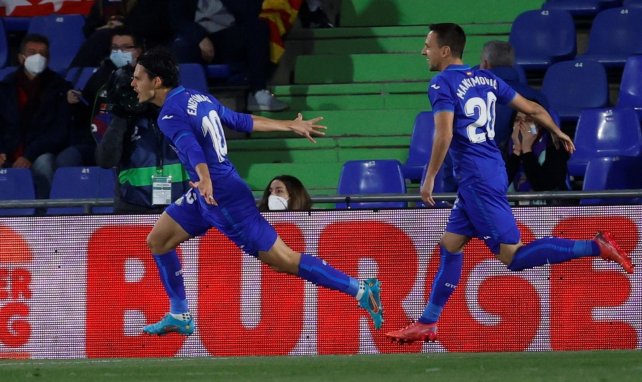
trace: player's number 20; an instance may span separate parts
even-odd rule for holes
[[[488,139],[493,139],[495,135],[494,125],[495,121],[495,111],[496,97],[494,93],[488,91],[486,100],[480,97],[474,97],[469,99],[465,104],[465,112],[468,117],[473,117],[478,114],[477,120],[473,123],[467,126],[467,133],[469,140],[473,143],[479,143],[484,142]],[[486,132],[477,132],[479,128],[485,128]]]
[[[219,162],[223,162],[227,154],[227,147],[224,133],[222,125],[219,117],[216,111],[212,110],[208,115],[202,118],[202,129],[205,136],[209,134],[213,143],[213,146],[218,158]]]

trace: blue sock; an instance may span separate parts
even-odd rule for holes
[[[334,268],[321,259],[307,254],[301,254],[298,276],[317,285],[332,289],[337,290],[355,297],[359,289],[359,281]]]
[[[448,252],[442,245],[441,250],[441,258],[438,272],[433,282],[429,302],[425,308],[423,313],[418,321],[425,324],[431,324],[437,322],[445,304],[455,289],[459,282],[461,274],[463,256],[461,252],[455,254]]]
[[[165,254],[159,255],[153,255],[155,261],[158,268],[160,277],[167,294],[170,300],[170,313],[177,314],[189,312],[188,302],[186,297],[181,265],[175,250],[173,250]]]
[[[507,268],[512,271],[518,271],[546,264],[552,264],[561,263],[572,259],[590,256],[599,256],[599,247],[595,241],[591,240],[579,241],[551,237],[536,240],[518,249],[512,261]]]

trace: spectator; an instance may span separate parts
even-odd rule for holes
[[[58,157],[57,166],[89,166],[95,164],[96,141],[92,135],[92,121],[95,128],[97,124],[96,120],[101,118],[107,107],[106,90],[108,81],[114,71],[127,65],[134,67],[143,49],[137,37],[127,28],[122,26],[113,29],[113,34],[111,38],[111,52],[108,57],[104,58],[101,65],[89,79],[83,90],[70,89],[67,93],[67,99],[71,107],[73,118],[72,128],[69,140],[69,146]],[[104,128],[103,131],[96,131],[99,140],[104,133]]]
[[[509,183],[509,191],[525,192],[530,191],[552,191],[567,190],[566,183],[566,171],[569,154],[556,140],[552,139],[550,134],[544,129],[537,125],[532,118],[518,111],[513,126],[513,130],[509,147],[510,152],[506,161],[506,167]],[[544,204],[539,201],[533,204]]]
[[[97,164],[104,168],[118,167],[118,181],[116,185],[114,209],[114,213],[162,213],[166,206],[183,195],[189,188],[187,176],[176,154],[158,128],[157,120],[158,108],[150,104],[140,104],[134,91],[130,85],[136,63],[143,51],[133,34],[122,28],[112,39],[112,53],[105,67],[118,69],[111,74],[103,87],[106,109],[110,114],[109,126],[96,149],[95,155]],[[104,102],[100,100],[95,103]]]
[[[172,17],[173,29],[177,31],[177,37],[172,48],[180,62],[198,62],[206,64],[213,63],[225,64],[241,62],[246,65],[249,88],[247,99],[247,111],[278,111],[286,109],[288,105],[274,97],[266,87],[272,68],[270,60],[270,45],[269,28],[267,22],[259,17],[261,10],[262,0],[213,0],[209,1],[195,0],[170,0],[170,13]]]
[[[37,198],[48,198],[54,171],[56,155],[64,148],[70,121],[70,114],[65,95],[70,86],[68,82],[47,67],[49,55],[49,40],[41,35],[31,34],[24,37],[19,47],[18,60],[20,65],[17,71],[8,75],[0,84],[0,166],[19,168],[30,168],[33,174]]]
[[[312,206],[312,202],[309,194],[300,180],[294,176],[286,175],[281,175],[273,178],[268,184],[263,194],[263,196],[259,204],[259,210],[264,212],[267,211],[287,210],[296,211],[305,211],[310,210]]]
[[[496,40],[486,42],[483,46],[479,68],[489,70],[498,77],[505,81],[511,87],[521,95],[528,99],[533,100],[541,105],[550,113],[551,111],[546,97],[540,92],[520,82],[518,74],[514,67],[515,63],[515,57],[514,50],[510,43]],[[498,104],[496,108],[495,133],[494,139],[501,152],[505,153],[506,149],[512,130],[512,123],[515,117],[515,113],[513,109],[507,106]]]
[[[83,32],[87,39],[80,49],[70,66],[75,67],[92,67],[99,66],[104,57],[109,55],[111,37],[116,28],[125,26],[141,40],[140,42],[148,47],[170,44],[174,31],[169,27],[168,0],[97,0],[92,7],[84,25]]]

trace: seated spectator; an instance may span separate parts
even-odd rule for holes
[[[259,203],[259,211],[266,211],[288,210],[292,211],[306,211],[311,209],[312,203],[310,196],[300,180],[294,176],[286,175],[281,175],[273,178],[268,184]]]
[[[516,91],[526,98],[536,101],[546,109],[550,114],[550,109],[549,104],[544,94],[520,82],[518,74],[514,68],[515,62],[515,55],[514,50],[510,43],[502,41],[489,41],[484,44],[482,51],[479,68],[489,70],[495,75],[503,80]],[[496,104],[495,135],[494,140],[502,153],[506,153],[506,146],[511,135],[512,127],[512,123],[515,117],[515,111],[510,107]]]
[[[158,45],[166,45],[170,43],[175,32],[169,27],[168,0],[97,0],[93,4],[83,29],[86,39],[70,66],[75,67],[95,67],[100,65],[104,57],[109,55],[111,38],[116,28],[125,26],[140,39],[141,44],[151,47]]]
[[[48,198],[54,171],[56,156],[65,146],[70,120],[70,114],[65,95],[70,86],[68,82],[47,67],[49,55],[49,40],[41,35],[31,34],[24,37],[20,45],[18,56],[19,67],[15,72],[8,75],[0,84],[0,166],[18,168],[30,168],[33,174],[37,198]]]
[[[531,118],[519,111],[515,119],[508,149],[510,150],[506,162],[506,167],[509,184],[509,191],[519,192],[538,191],[552,191],[567,190],[566,181],[566,171],[569,154],[557,141],[552,138],[546,129],[537,126]],[[540,200],[532,204],[543,204]]]
[[[114,212],[119,214],[130,213],[162,213],[166,206],[183,195],[189,188],[189,180],[175,152],[159,129],[157,122],[159,109],[151,104],[139,104],[136,93],[130,85],[136,63],[142,52],[142,48],[130,34],[114,35],[112,42],[112,53],[110,57],[111,64],[118,69],[112,73],[104,87],[104,101],[98,96],[98,103],[106,102],[107,106],[99,112],[109,112],[109,124],[96,149],[96,163],[103,168],[118,167],[118,180],[115,195]]]
[[[270,34],[267,22],[259,17],[262,1],[254,0],[214,0],[208,1],[188,0],[170,0],[170,12],[173,24],[172,28],[178,32],[173,47],[174,53],[180,62],[189,62],[227,64],[240,62],[246,64],[249,89],[247,100],[247,111],[278,111],[286,109],[288,105],[274,97],[267,88],[268,79],[273,68],[270,59]]]

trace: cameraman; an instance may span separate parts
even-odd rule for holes
[[[142,49],[132,34],[123,34],[112,37],[112,51],[110,59],[118,69],[113,72],[104,86],[98,93],[94,106],[94,132],[99,141],[96,151],[96,163],[103,168],[118,167],[114,209],[115,213],[161,213],[167,205],[184,194],[189,187],[188,178],[176,155],[159,129],[157,124],[158,108],[149,104],[140,104],[130,84],[138,57],[142,54]],[[103,136],[96,129],[99,118],[109,122]]]

